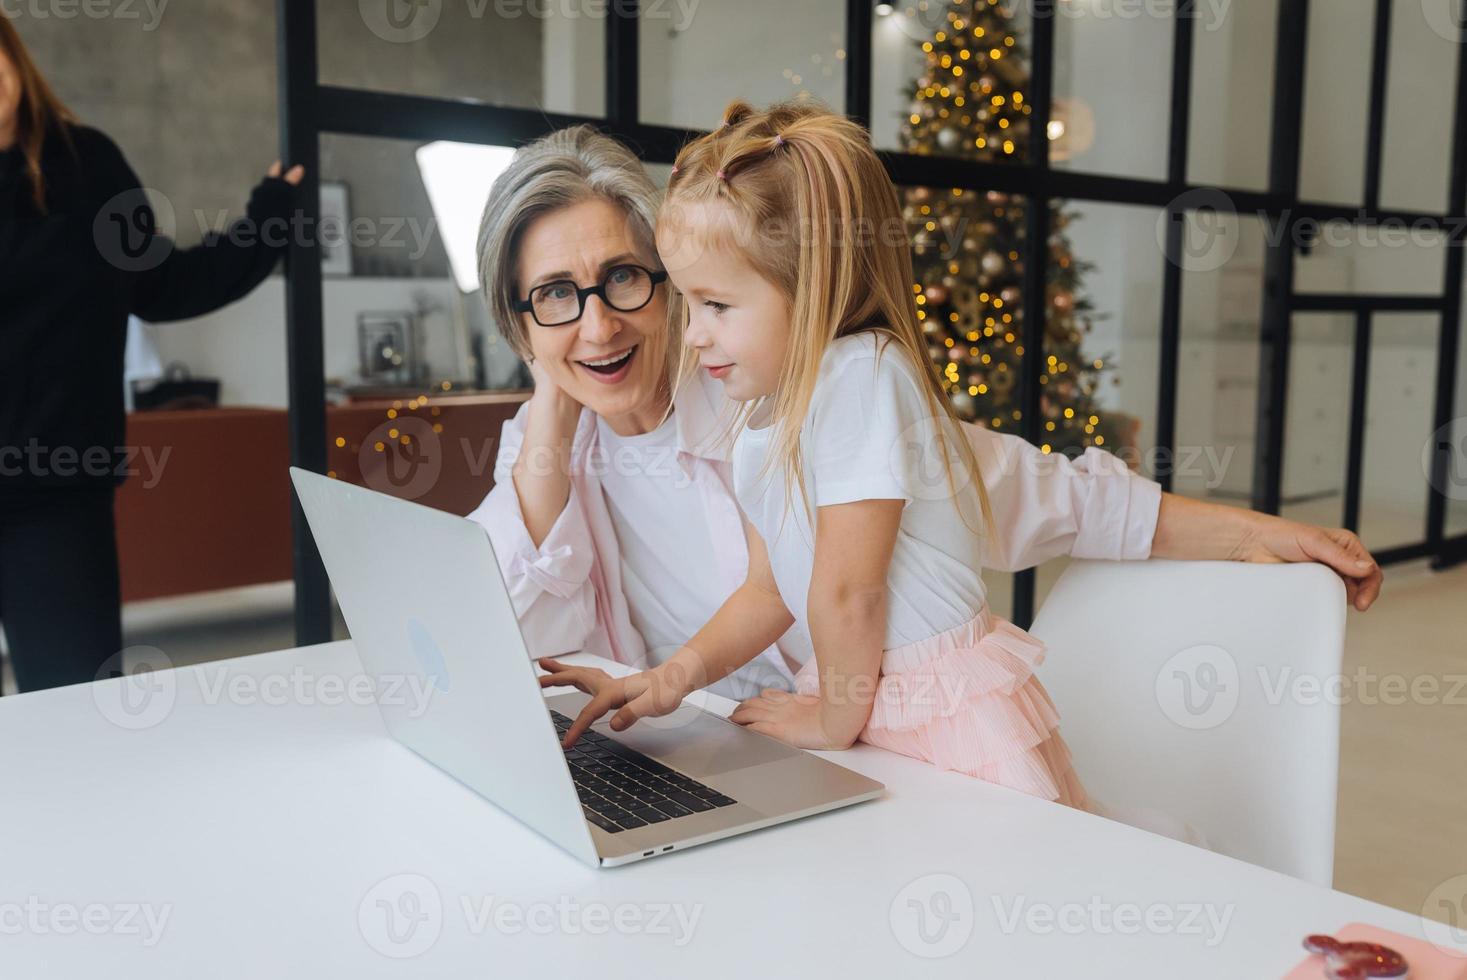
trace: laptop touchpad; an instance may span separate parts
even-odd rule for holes
[[[670,715],[656,718],[644,718],[630,729],[612,735],[618,742],[650,756],[693,777],[714,775],[797,755],[799,750],[771,738],[758,735],[700,710],[684,707]]]

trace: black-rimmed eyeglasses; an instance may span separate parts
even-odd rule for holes
[[[652,298],[656,286],[667,278],[666,271],[654,271],[633,263],[609,267],[599,284],[581,288],[571,279],[556,280],[536,286],[525,299],[515,299],[512,306],[517,313],[530,312],[538,324],[548,327],[565,325],[576,321],[582,316],[587,296],[598,295],[606,305],[621,312],[633,312],[646,306]]]

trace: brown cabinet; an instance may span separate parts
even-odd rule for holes
[[[128,441],[150,465],[139,464],[116,498],[123,600],[131,601],[285,580],[292,577],[287,413],[278,409],[222,408],[192,411],[134,413],[128,417]],[[529,392],[357,400],[327,409],[328,470],[337,477],[460,515],[468,514],[490,490],[501,427],[517,410]]]

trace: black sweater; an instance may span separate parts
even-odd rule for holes
[[[195,248],[183,250],[153,231],[154,216],[137,178],[114,143],[97,130],[74,125],[69,142],[58,134],[48,140],[43,158],[47,207],[37,209],[18,146],[0,154],[0,493],[45,487],[119,485],[139,463],[126,447],[123,399],[123,371],[127,320],[131,313],[151,322],[197,317],[244,297],[269,274],[284,249],[295,188],[281,179],[267,179],[253,190],[245,218]]]

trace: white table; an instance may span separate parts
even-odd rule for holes
[[[137,715],[119,715],[116,694],[133,679],[0,699],[0,972],[8,978],[335,977],[785,977],[942,975],[969,978],[1278,978],[1300,959],[1303,935],[1363,920],[1419,937],[1427,925],[1404,913],[863,746],[831,757],[888,784],[888,796],[872,803],[619,869],[598,871],[582,865],[386,736],[375,708],[345,688],[361,667],[349,640],[158,674],[156,693]]]

